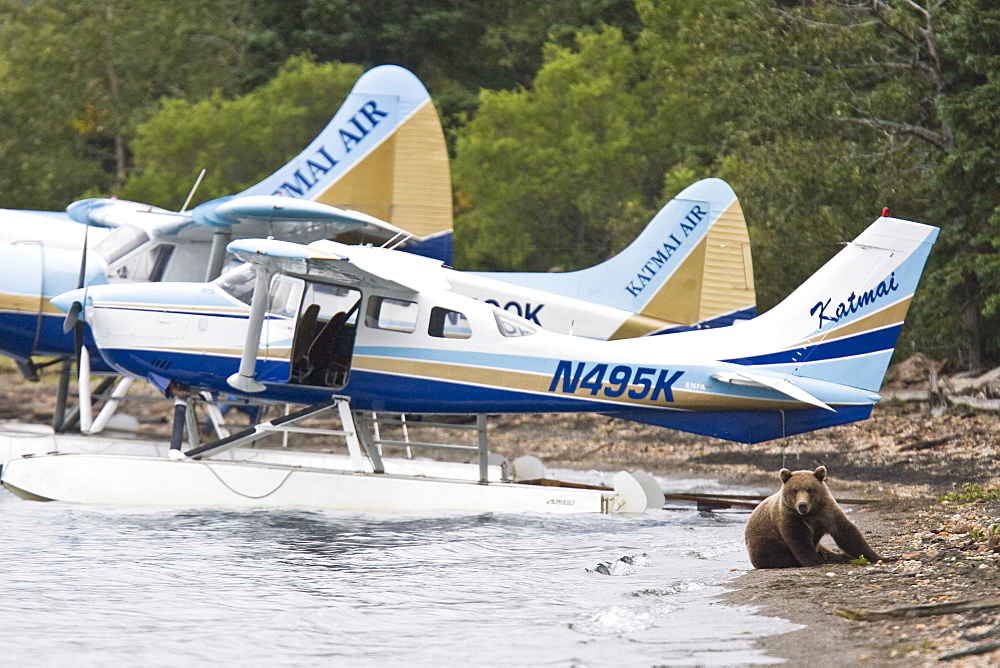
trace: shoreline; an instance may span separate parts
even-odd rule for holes
[[[982,412],[936,416],[891,405],[880,408],[866,421],[751,446],[669,432],[594,416],[509,416],[498,419],[499,440],[513,456],[531,451],[552,467],[644,470],[667,477],[713,479],[727,485],[753,487],[768,495],[780,489],[779,468],[810,469],[822,464],[829,468],[828,483],[835,498],[870,499],[875,503],[844,507],[885,562],[873,565],[830,564],[822,567],[772,570],[748,570],[727,584],[720,601],[757,608],[758,613],[804,625],[796,631],[758,638],[756,645],[769,656],[784,659],[792,666],[830,666],[991,666],[1000,664],[1000,608],[982,600],[1000,594],[1000,499],[940,502],[942,494],[962,494],[966,482],[987,490],[1000,490],[1000,418]],[[962,611],[913,617],[915,606],[934,606],[963,601],[985,606]],[[858,620],[853,612],[894,610],[897,615],[870,621]],[[587,433],[589,442],[566,447],[567,439]]]

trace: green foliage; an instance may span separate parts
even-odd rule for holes
[[[994,362],[1000,358],[1000,341],[996,336],[1000,323],[1000,274],[1000,190],[998,186],[1000,136],[997,131],[1000,114],[996,101],[1000,90],[1000,61],[995,48],[996,31],[1000,25],[1000,11],[993,3],[980,0],[961,0],[952,5],[947,29],[942,36],[942,57],[950,66],[944,71],[949,93],[942,97],[939,107],[953,134],[953,145],[938,176],[938,183],[943,195],[934,213],[947,224],[941,239],[941,252],[946,258],[932,275],[934,297],[939,310],[953,313],[954,331],[963,334],[951,350],[964,366],[979,368],[988,360]]]
[[[240,20],[247,0],[178,0],[169,4],[145,0],[80,0],[76,2],[1,0],[0,5],[0,48],[7,71],[0,86],[0,112],[8,137],[0,147],[0,188],[7,206],[61,207],[86,188],[115,190],[128,172],[129,141],[134,128],[161,96],[196,97],[232,83],[232,67],[240,61]]]
[[[913,124],[928,117],[928,83],[911,69],[897,66],[904,50],[865,9],[814,3],[792,8],[785,3],[726,0],[705,7],[673,0],[639,5],[646,30],[641,42],[701,112],[714,140],[708,160],[712,173],[733,184],[750,225],[760,309],[772,306],[837,251],[840,243],[858,234],[888,204],[896,215],[925,219],[927,173],[914,173],[913,167],[933,164],[934,146],[898,141],[884,130],[891,124]]]
[[[641,60],[616,29],[608,28],[598,33],[579,36],[576,49],[549,46],[546,61],[529,90],[482,92],[479,113],[457,136],[453,175],[459,208],[456,223],[456,266],[517,270],[575,269],[596,262],[631,239],[654,212],[671,142],[665,140],[649,100],[667,94],[646,76]]]
[[[242,96],[227,98],[218,93],[196,102],[165,98],[155,113],[137,128],[134,144],[136,174],[126,182],[122,196],[176,210],[182,205],[201,168],[209,170],[191,205],[211,199],[237,193],[258,182],[300,152],[327,124],[363,71],[359,65],[335,64],[316,64],[306,57],[292,58],[270,82]]]
[[[1000,12],[990,0],[951,0],[947,3],[806,3],[783,0],[524,0],[175,0],[0,1],[0,207],[61,208],[83,193],[114,193],[172,208],[180,206],[200,168],[209,168],[198,200],[239,192],[299,151],[325,123],[361,70],[387,61],[405,65],[424,81],[442,112],[455,155],[456,259],[461,268],[541,270],[589,265],[624,247],[668,198],[699,177],[720,176],[734,185],[750,226],[760,308],[774,304],[889,205],[894,215],[943,227],[898,346],[903,355],[919,351],[972,369],[1000,361],[1000,57],[995,48]]]
[[[856,558],[849,561],[850,566],[851,565],[864,567],[862,566],[868,566],[872,564],[865,556],[861,555]]]
[[[967,503],[976,501],[997,499],[1000,498],[1000,488],[983,488],[979,483],[964,483],[962,487],[962,492],[951,492],[938,497],[938,502],[950,502]]]
[[[480,88],[496,90],[528,86],[541,65],[543,46],[549,39],[562,46],[571,46],[577,31],[594,31],[604,24],[617,26],[630,36],[638,30],[638,19],[631,0],[416,0],[266,0],[253,3],[260,27],[248,36],[251,61],[248,73],[259,83],[273,75],[273,64],[282,62],[291,55],[306,52],[314,54],[322,61],[339,61],[359,63],[369,67],[385,63],[399,64],[415,72],[432,92],[444,118],[446,128],[458,127],[461,116],[474,110]]]

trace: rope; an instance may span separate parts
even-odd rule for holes
[[[235,489],[224,480],[210,465],[206,464],[206,466],[211,473],[228,489],[233,493],[248,499],[256,500],[265,498],[275,493],[283,486],[295,469],[289,469],[285,476],[275,488],[269,492],[259,496],[255,496],[243,493]]]

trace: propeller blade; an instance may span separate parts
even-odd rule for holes
[[[64,320],[63,327],[63,332],[68,333],[75,328],[79,320],[79,317],[83,307],[79,301],[74,301]]]
[[[74,326],[74,349],[77,368],[80,369],[80,365],[82,354],[82,350],[84,346],[84,326],[83,322],[78,320]]]

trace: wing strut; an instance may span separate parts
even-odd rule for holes
[[[254,263],[256,277],[247,332],[238,372],[227,379],[228,384],[236,389],[250,393],[256,393],[264,390],[265,386],[254,378],[255,369],[263,322],[269,298],[268,291],[268,283],[269,273],[266,266],[262,263]]]
[[[384,465],[376,449],[367,447],[362,451],[362,443],[358,435],[358,429],[347,397],[336,396],[328,401],[313,405],[265,423],[261,423],[226,437],[188,450],[184,455],[199,459],[210,457],[240,446],[248,444],[275,432],[299,432],[331,436],[341,436],[345,438],[352,464],[357,472],[365,471],[364,457],[367,455],[376,473],[384,473]],[[332,430],[298,427],[299,423],[334,409],[338,410],[342,423],[342,430]]]

